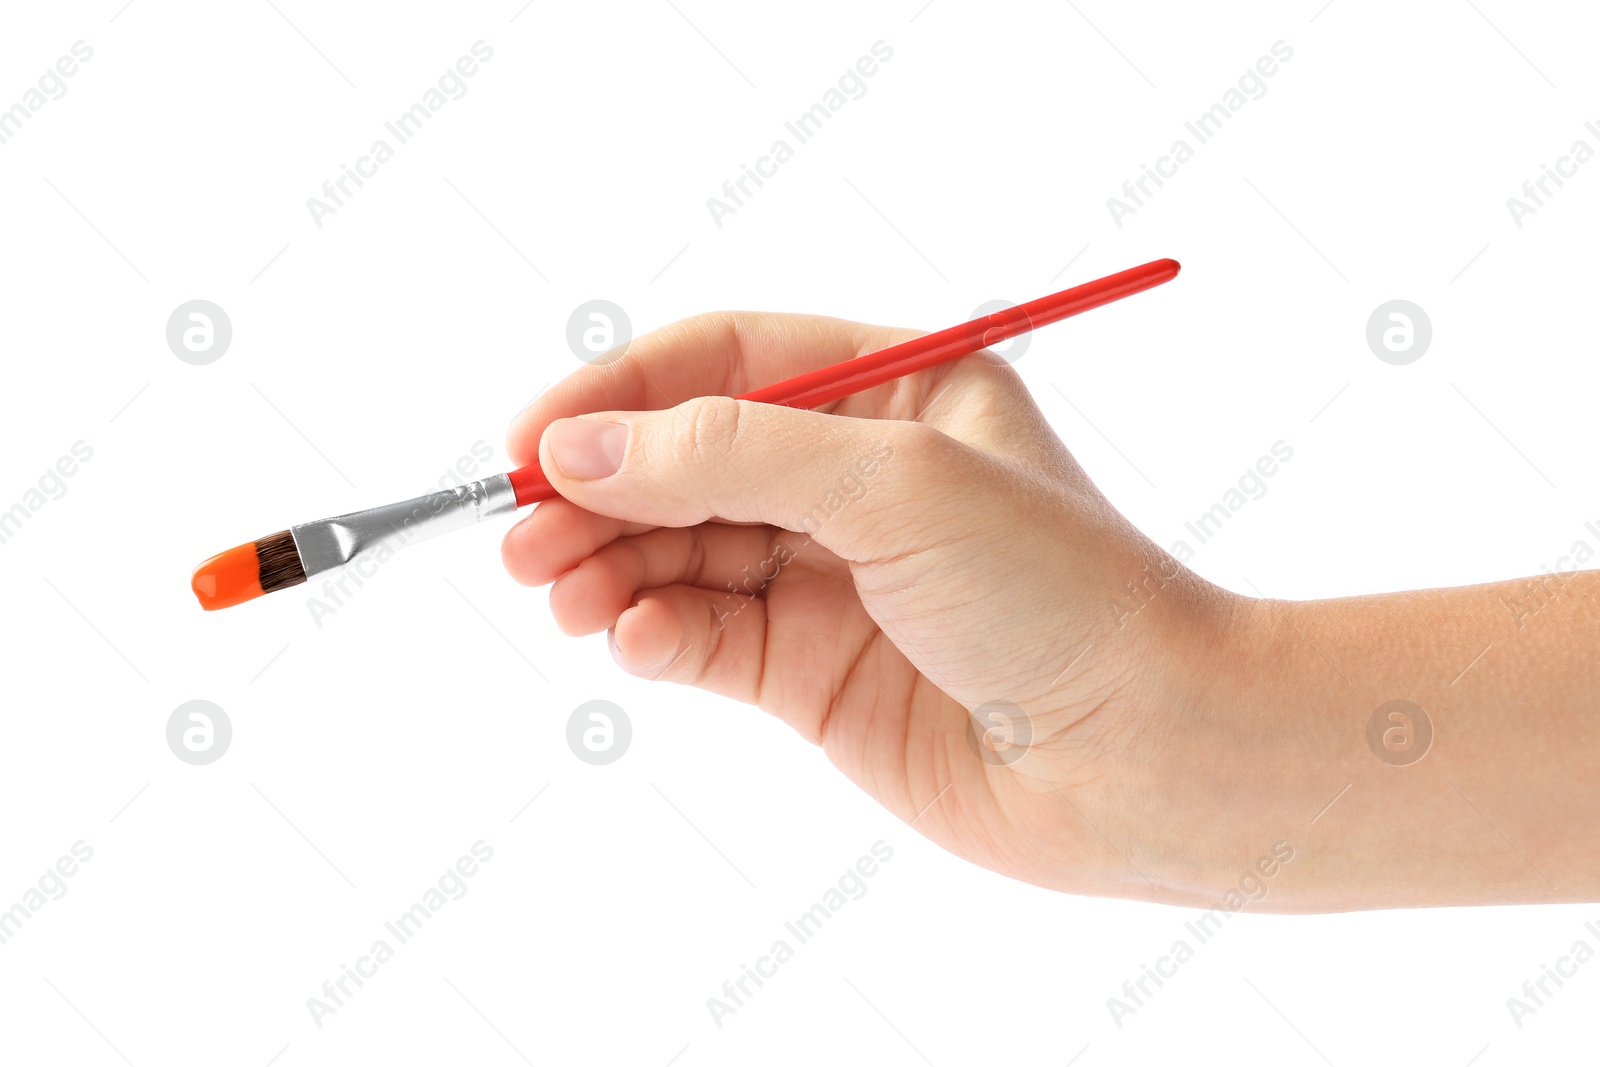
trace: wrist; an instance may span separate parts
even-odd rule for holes
[[[1160,826],[1164,889],[1175,902],[1206,908],[1231,905],[1265,911],[1315,910],[1327,905],[1317,861],[1327,827],[1319,827],[1318,815],[1357,772],[1340,713],[1330,716],[1324,665],[1299,633],[1306,624],[1285,614],[1285,608],[1302,613],[1314,607],[1264,600],[1231,593],[1197,578],[1187,608],[1171,636],[1160,712],[1162,756],[1149,783],[1154,795],[1148,826]]]

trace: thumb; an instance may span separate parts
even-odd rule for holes
[[[701,397],[662,411],[600,413],[555,421],[543,433],[539,454],[545,474],[563,497],[598,514],[659,526],[686,527],[712,519],[764,523],[806,535],[845,559],[862,563],[913,553],[948,537],[947,520],[955,515],[959,495],[948,490],[963,464],[976,469],[979,453],[920,423],[857,419],[721,397]]]

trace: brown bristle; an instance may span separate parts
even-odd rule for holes
[[[259,566],[259,580],[262,591],[268,593],[302,584],[307,580],[292,534],[288,531],[280,531],[259,539],[255,543]]]

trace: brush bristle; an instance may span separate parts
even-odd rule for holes
[[[284,530],[259,539],[255,543],[259,566],[259,580],[263,593],[269,593],[304,583],[307,579],[291,532]]]

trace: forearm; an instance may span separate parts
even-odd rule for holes
[[[1211,693],[1248,752],[1233,773],[1255,772],[1239,794],[1249,808],[1233,816],[1230,834],[1244,850],[1251,835],[1291,841],[1297,856],[1274,881],[1269,907],[1282,910],[1600,900],[1600,779],[1600,571],[1471,587],[1314,602],[1252,601],[1242,606],[1219,685]]]

